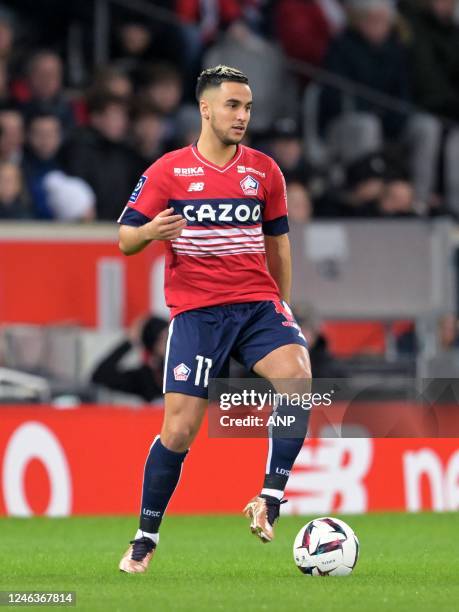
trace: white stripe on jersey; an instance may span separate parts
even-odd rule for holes
[[[264,254],[265,252],[264,248],[255,249],[253,248],[247,248],[243,249],[239,248],[235,250],[220,252],[215,252],[205,253],[201,251],[190,251],[182,249],[174,251],[178,254],[185,255],[197,257],[207,257],[216,256],[221,257],[229,255],[234,255],[246,253],[247,254]]]
[[[245,249],[259,253],[264,253],[265,251],[264,247],[262,246],[253,247],[248,244],[238,244],[237,246],[223,247],[210,247],[207,249],[200,249],[196,247],[181,245],[173,249],[175,253],[183,253],[183,251],[187,251],[189,253],[212,253],[215,255],[219,255],[222,253],[228,253],[234,251],[240,251],[241,249]]]
[[[179,238],[172,240],[173,244],[186,244],[198,246],[219,245],[228,245],[240,243],[246,243],[255,244],[264,242],[264,236],[249,236],[245,235],[243,236],[230,237],[226,238],[224,237],[213,239],[205,239],[183,238],[181,235]]]
[[[174,250],[177,248],[188,248],[192,250],[222,250],[230,248],[245,247],[253,247],[255,248],[264,247],[264,240],[258,241],[253,241],[245,239],[232,242],[212,241],[208,241],[212,243],[203,242],[199,243],[199,242],[185,240],[181,241],[176,239],[171,243]]]
[[[232,228],[212,229],[204,230],[189,228],[184,229],[182,232],[181,237],[195,238],[212,236],[214,237],[221,236],[226,237],[244,235],[262,235],[262,229],[260,224],[259,226],[247,228],[239,227],[241,228]]]
[[[262,231],[262,225],[245,228],[244,227],[216,228],[207,229],[187,228],[183,231],[180,237],[172,241],[172,248],[175,253],[183,255],[191,255],[200,257],[207,256],[218,256],[247,253],[265,253],[264,238]]]

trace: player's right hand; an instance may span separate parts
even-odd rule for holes
[[[186,226],[188,222],[179,214],[173,214],[174,210],[171,206],[160,213],[149,222],[142,227],[142,233],[145,240],[172,240],[179,237]]]

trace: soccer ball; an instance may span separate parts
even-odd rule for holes
[[[293,548],[293,554],[296,565],[303,574],[311,576],[346,576],[352,572],[357,562],[359,553],[359,542],[351,527],[339,519],[327,517],[322,517],[311,521],[301,528],[296,537]]]

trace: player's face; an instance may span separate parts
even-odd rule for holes
[[[250,118],[252,103],[252,96],[249,86],[241,83],[227,82],[223,82],[218,88],[214,88],[209,91],[207,112],[211,129],[223,144],[228,145],[238,144],[244,137]]]

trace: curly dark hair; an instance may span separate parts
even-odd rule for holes
[[[237,82],[245,84],[249,83],[248,78],[246,75],[236,68],[223,65],[219,65],[214,67],[203,70],[198,77],[196,89],[196,98],[198,103],[204,90],[210,87],[218,87],[224,82]]]

